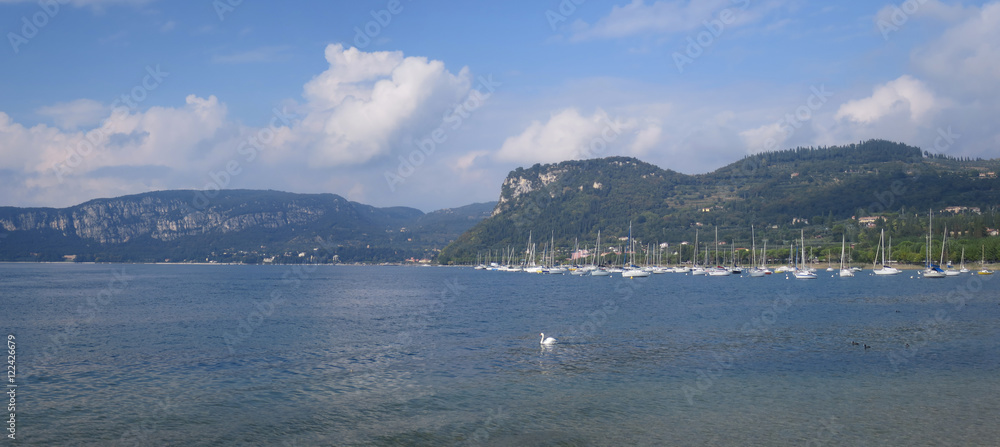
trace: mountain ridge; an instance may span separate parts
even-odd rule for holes
[[[960,159],[923,152],[918,148],[883,140],[870,140],[849,145],[814,148],[797,148],[751,155],[706,174],[687,175],[624,156],[571,161],[514,169],[503,182],[497,204],[490,218],[482,221],[443,250],[438,260],[445,263],[462,263],[474,260],[477,252],[525,246],[529,232],[553,237],[561,247],[571,246],[575,238],[592,244],[598,230],[608,236],[623,237],[632,222],[634,235],[646,243],[693,241],[696,229],[720,227],[724,240],[737,239],[750,243],[750,225],[777,230],[770,236],[788,240],[801,229],[817,233],[837,230],[859,240],[871,237],[852,220],[859,216],[916,211],[925,215],[928,210],[956,206],[980,208],[988,213],[974,230],[996,229],[995,212],[1000,201],[1000,184],[995,177],[1000,160]],[[972,231],[973,223],[966,222],[962,231]]]
[[[337,246],[341,252],[310,257],[321,261],[399,261],[409,258],[426,259],[474,223],[476,214],[484,218],[487,213],[480,209],[492,208],[491,202],[425,213],[409,207],[377,207],[350,201],[336,194],[299,194],[268,190],[220,190],[196,208],[193,198],[202,191],[168,190],[91,200],[67,208],[32,208],[0,207],[0,228],[6,235],[0,242],[0,260],[40,260],[57,261],[69,257],[76,260],[117,261],[162,261],[167,260],[237,262],[257,262],[290,252],[317,251],[317,236]]]

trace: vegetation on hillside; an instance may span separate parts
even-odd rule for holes
[[[592,247],[600,229],[604,247],[615,247],[632,222],[633,235],[643,247],[665,243],[693,242],[696,230],[700,230],[700,243],[713,238],[717,227],[721,240],[745,249],[751,246],[751,224],[757,229],[758,248],[766,238],[775,257],[787,257],[788,244],[798,240],[803,230],[815,257],[826,257],[834,248],[839,258],[841,235],[846,234],[856,261],[869,262],[883,226],[894,239],[894,259],[923,262],[928,211],[935,211],[935,260],[940,254],[941,232],[946,224],[951,237],[948,253],[956,262],[964,245],[967,259],[978,259],[985,244],[989,260],[997,259],[1000,251],[995,238],[989,238],[990,231],[999,228],[1000,182],[993,174],[1000,168],[998,160],[970,160],[922,153],[918,148],[879,139],[845,146],[793,149],[752,155],[705,175],[683,175],[624,156],[535,166],[512,171],[504,185],[497,215],[478,224],[440,253],[440,263],[468,263],[476,260],[477,254],[510,250],[524,252],[529,231],[546,239],[553,234],[565,257],[576,240]],[[858,217],[883,216],[873,227],[859,223]],[[694,246],[689,244],[680,253],[687,260]],[[969,209],[941,214],[945,208],[957,206]]]

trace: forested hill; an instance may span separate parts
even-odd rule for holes
[[[98,199],[64,209],[0,207],[0,261],[13,261],[209,262],[284,263],[317,262],[398,262],[409,258],[432,259],[441,248],[488,215],[495,203],[476,204],[424,214],[418,209],[403,207],[379,208],[347,200],[335,194],[298,194],[275,191],[224,190],[211,197],[200,191],[162,191],[108,199]]]
[[[592,246],[599,230],[615,242],[627,233],[630,220],[633,225],[633,235],[644,243],[694,241],[695,229],[702,229],[702,239],[718,225],[721,239],[750,242],[751,224],[773,241],[794,239],[805,228],[808,237],[833,239],[835,231],[839,249],[840,233],[847,233],[848,240],[865,241],[867,227],[858,227],[856,217],[884,215],[890,224],[903,215],[925,220],[929,209],[937,211],[950,207],[979,208],[975,217],[955,218],[953,230],[969,237],[982,236],[1000,225],[994,220],[1000,200],[1000,182],[994,174],[1000,170],[1000,161],[960,159],[923,153],[919,148],[882,140],[871,140],[857,144],[816,148],[798,148],[752,155],[707,174],[687,175],[671,171],[632,158],[616,157],[533,166],[512,171],[502,184],[499,200],[491,218],[481,221],[442,252],[439,261],[457,263],[475,259],[477,252],[525,246],[529,232],[547,239],[554,235],[558,245],[570,247],[575,239]],[[920,221],[911,223],[913,233],[920,229]]]

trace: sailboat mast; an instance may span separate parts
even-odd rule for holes
[[[698,230],[696,227],[696,233],[695,244],[693,253],[692,258],[692,265],[693,267],[697,266],[697,262],[698,260],[697,256],[698,240]]]
[[[594,265],[601,265],[597,262],[597,258],[600,254],[600,235],[600,231],[599,229],[598,235],[597,242],[596,246],[595,259]]]
[[[842,235],[842,247],[840,267],[842,271],[844,268],[844,258],[846,242],[846,234]]]
[[[939,263],[941,265],[945,265],[944,263],[945,247],[947,235],[947,227],[945,224],[944,231],[942,241],[942,246],[941,255]],[[950,260],[949,263],[950,265]]]
[[[718,229],[716,225],[715,230],[715,248],[714,246],[715,254],[715,265],[718,266],[719,264],[719,257],[718,250],[719,252],[718,237]]]
[[[628,242],[628,246],[625,250],[624,257],[625,262],[624,263],[626,267],[626,269],[629,265],[628,251],[631,250],[632,244],[631,233],[632,235],[632,224],[630,220],[629,229]]]

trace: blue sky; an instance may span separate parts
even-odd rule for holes
[[[814,2],[790,0],[683,0],[454,2],[380,1],[268,3],[250,0],[171,2],[152,0],[0,0],[0,29],[6,38],[0,59],[0,205],[65,207],[91,199],[166,189],[244,188],[333,193],[376,206],[410,205],[426,211],[496,199],[505,174],[518,166],[615,155],[631,155],[662,167],[692,174],[708,172],[750,153],[800,146],[844,144],[881,137],[956,156],[996,157],[1000,134],[996,127],[1000,73],[1000,2],[955,2],[938,0]]]

